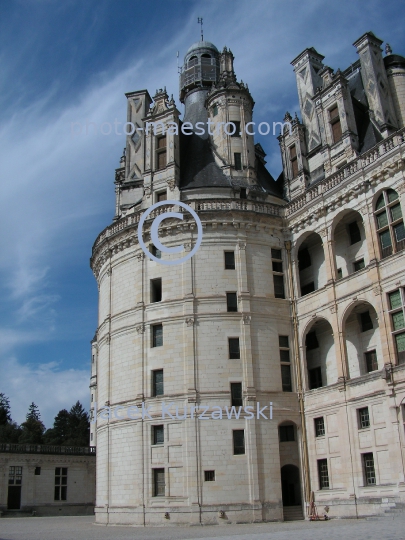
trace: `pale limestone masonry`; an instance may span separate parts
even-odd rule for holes
[[[405,144],[402,82],[394,83],[391,70],[404,71],[405,59],[398,55],[382,57],[380,40],[368,32],[355,43],[361,58],[345,71],[334,74],[314,48],[305,51],[294,60],[303,122],[286,114],[285,121],[291,123],[279,137],[284,171],[276,182],[266,170],[263,149],[247,135],[182,135],[179,112],[163,88],[152,99],[146,90],[128,93],[128,120],[143,129],[127,137],[126,149],[116,172],[116,219],[97,237],[90,262],[99,287],[99,324],[92,345],[91,391],[94,413],[90,444],[97,444],[96,521],[105,524],[160,525],[282,520],[298,508],[307,516],[312,496],[320,513],[329,505],[331,517],[378,514],[405,503],[405,367],[404,276],[405,232],[401,210],[405,204],[404,161]],[[180,80],[180,98],[185,104],[184,122],[229,121],[244,125],[252,119],[253,101],[246,84],[236,81],[231,50],[218,51],[214,45],[202,40],[187,51]],[[183,201],[196,211],[204,227],[201,247],[192,258],[177,266],[163,265],[146,257],[139,244],[137,230],[140,217],[152,204],[167,199]],[[273,418],[199,419],[190,410],[191,406],[207,407],[209,416],[218,407],[230,407],[235,382],[241,384],[243,407],[273,404]],[[184,245],[183,257],[196,242],[196,227],[191,215],[173,206],[185,219],[164,219],[158,233],[167,247]],[[99,408],[152,407],[150,417],[135,419],[123,414],[108,418]],[[143,239],[149,246],[151,221],[165,209],[157,208],[145,222]],[[161,419],[162,402],[172,403],[173,418]],[[229,348],[229,339],[239,338],[240,359]],[[162,122],[157,132],[146,134],[146,122]],[[233,430],[244,430],[244,445],[233,441]],[[225,268],[226,252],[234,253],[234,263]],[[235,310],[232,301],[227,293],[236,293]],[[162,252],[162,260],[177,257]],[[163,387],[158,372],[163,369]]]

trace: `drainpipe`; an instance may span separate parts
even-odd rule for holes
[[[304,477],[304,494],[306,503],[310,502],[311,491],[311,487],[309,469],[309,463],[305,415],[304,402],[304,396],[303,392],[301,366],[299,353],[298,321],[292,268],[291,245],[291,241],[286,241],[285,245],[287,253],[289,273],[288,273],[291,302],[293,324],[294,342],[294,350],[295,368],[297,388],[297,392],[302,429],[302,437],[301,444],[303,457]]]

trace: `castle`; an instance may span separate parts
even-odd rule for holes
[[[334,72],[314,48],[306,49],[291,62],[296,75],[301,119],[286,114],[279,138],[283,170],[277,181],[266,171],[264,151],[252,134],[254,103],[247,85],[235,77],[232,52],[202,40],[188,48],[180,76],[180,100],[185,106],[184,119],[164,88],[151,97],[146,89],[126,94],[128,130],[125,152],[115,173],[116,201],[114,222],[101,232],[93,246],[91,265],[99,287],[99,326],[92,342],[91,393],[94,420],[90,444],[97,446],[96,522],[107,524],[149,525],[248,522],[303,518],[309,514],[313,501],[321,515],[328,506],[330,517],[378,515],[405,504],[405,273],[405,232],[402,210],[405,206],[405,58],[394,53],[370,31],[354,42],[359,58],[347,70]],[[164,200],[182,201],[198,214],[204,234],[198,252],[181,264],[160,264],[176,258],[151,243],[151,223],[165,208]],[[168,209],[182,212],[183,219],[163,219],[158,233],[164,247],[182,246],[185,257],[196,243],[197,229],[192,215],[168,203]],[[153,258],[144,253],[138,241],[138,224],[144,212],[161,201],[144,222],[143,237]],[[239,417],[213,417],[213,410],[244,407]],[[197,131],[196,124],[222,123],[224,130]],[[257,406],[273,406],[272,419],[256,415]],[[149,411],[146,415],[117,414],[131,407]],[[162,407],[170,403],[172,414],[162,417]],[[115,409],[115,414],[101,414],[100,407]],[[190,411],[208,410],[208,419]],[[256,413],[248,418],[245,408]]]

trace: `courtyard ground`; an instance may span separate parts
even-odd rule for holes
[[[239,525],[210,526],[146,528],[114,526],[100,526],[94,524],[94,517],[47,517],[4,518],[0,519],[0,540],[192,540],[196,539],[217,540],[289,540],[293,537],[297,540],[405,540],[405,512],[384,517],[353,520],[332,520],[325,522],[314,522],[302,521],[278,523]]]

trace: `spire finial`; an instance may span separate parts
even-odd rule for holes
[[[203,19],[202,17],[198,17],[198,24],[202,25],[201,26],[201,41],[203,41]]]
[[[387,43],[386,42],[385,51],[386,55],[388,55],[392,54],[392,50],[391,46]]]

